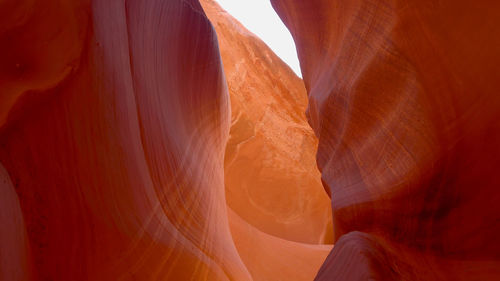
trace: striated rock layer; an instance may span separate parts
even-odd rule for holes
[[[224,193],[223,157],[230,124],[229,100],[215,33],[197,0],[147,1],[33,1],[25,0],[0,2],[0,161],[9,174],[0,170],[0,217],[2,221],[0,263],[1,281],[24,280],[251,280],[250,274],[238,255],[229,230]]]
[[[264,232],[289,240],[314,244],[332,240],[331,210],[328,196],[323,189],[315,161],[315,155],[317,148],[317,140],[306,120],[307,95],[301,79],[258,38],[247,30],[238,22],[211,0],[203,0],[202,4],[217,33],[231,100],[232,123],[225,156],[225,179],[227,204],[242,218]]]
[[[215,33],[197,0],[145,1],[34,1],[1,1],[0,9],[0,221],[4,227],[0,233],[0,280],[311,280],[331,249],[331,245],[317,245],[332,240],[330,202],[322,189],[314,158],[317,142],[305,120],[306,95],[302,82],[259,40],[211,3],[212,18],[220,32],[224,66],[228,75],[234,109],[231,119],[229,97]],[[227,195],[224,188],[224,168],[226,169]],[[242,140],[251,133],[253,140]]]
[[[308,119],[319,139],[317,158],[324,185],[331,195],[334,228],[335,246],[315,279],[324,280],[500,280],[500,205],[499,174],[500,160],[500,83],[497,76],[500,71],[500,3],[492,1],[434,1],[364,0],[346,1],[314,0],[308,1],[272,0],[273,5],[290,30],[297,45],[304,80],[309,97]]]
[[[328,241],[328,217],[310,156],[316,144],[300,113],[306,105],[299,81],[263,44],[226,16],[211,16],[221,35],[222,54],[228,77],[234,110],[231,118],[229,97],[215,33],[198,0],[95,0],[65,1],[9,0],[0,2],[0,223],[0,280],[311,280],[331,246],[306,244]],[[331,196],[335,246],[317,274],[316,280],[500,280],[500,206],[499,173],[500,151],[500,87],[497,77],[500,72],[500,4],[492,1],[309,0],[271,0],[296,40],[309,101],[307,117],[319,141],[317,159],[324,187]],[[224,187],[226,169],[227,193]]]

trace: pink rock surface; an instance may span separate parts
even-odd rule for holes
[[[229,100],[215,34],[198,1],[19,1],[1,3],[0,18],[9,17],[8,25],[2,25],[0,59],[2,67],[0,76],[1,110],[0,161],[5,167],[16,190],[25,224],[29,249],[28,258],[33,280],[252,280],[250,275],[235,249],[229,229],[224,196],[223,157],[230,124]],[[4,253],[19,247],[20,255],[11,260],[22,259],[22,236],[16,242],[8,232],[2,236],[2,267],[10,264],[3,262]],[[2,224],[18,219],[14,198],[5,197],[11,204],[2,206],[2,210],[11,213]],[[15,273],[21,264],[1,270],[3,280]],[[16,224],[11,231],[15,234],[23,233],[21,224]],[[8,242],[18,243],[6,248]]]

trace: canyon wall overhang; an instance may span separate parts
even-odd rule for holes
[[[224,155],[231,125],[230,102],[217,37],[198,0],[99,1],[14,0],[0,2],[0,235],[0,280],[306,280],[313,277],[317,266],[332,247],[302,243],[293,240],[321,241],[318,229],[302,237],[295,226],[290,233],[252,220],[251,213],[227,208],[224,183]],[[275,8],[290,30],[296,43],[308,98],[307,118],[318,139],[317,163],[332,203],[335,246],[317,274],[317,280],[498,280],[500,276],[500,204],[500,164],[500,83],[497,76],[500,71],[500,3],[490,1],[308,0],[271,0]],[[324,218],[302,224],[323,225]]]
[[[500,3],[492,1],[378,1],[364,0],[346,1],[314,0],[308,1],[272,0],[273,6],[290,30],[296,44],[305,84],[309,95],[308,119],[319,139],[317,160],[325,187],[331,194],[336,245],[318,275],[317,280],[494,280],[500,277],[500,243],[497,238],[500,234],[500,189],[499,165],[500,161],[500,81],[498,75],[500,68]]]

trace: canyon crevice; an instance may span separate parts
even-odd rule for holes
[[[303,76],[303,82],[261,41],[210,0],[105,0],[9,0],[0,2],[0,262],[0,281],[35,280],[45,281],[86,280],[390,280],[498,280],[500,276],[500,189],[500,122],[500,52],[500,4],[492,1],[308,0],[270,0],[295,40]]]

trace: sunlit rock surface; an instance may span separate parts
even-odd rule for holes
[[[267,234],[257,229],[242,219],[233,211],[229,207],[228,211],[231,230],[235,244],[241,257],[255,281],[265,281],[272,280],[281,281],[294,280],[299,281],[313,280],[323,262],[332,248],[332,245],[316,245],[291,241]]]
[[[314,0],[308,1],[272,0],[273,5],[290,30],[297,45],[301,67],[309,97],[308,115],[310,123],[319,139],[317,158],[323,181],[332,196],[335,247],[317,275],[317,280],[500,280],[500,203],[500,147],[500,81],[497,76],[500,71],[500,3],[492,1],[377,1],[363,0],[347,1]]]
[[[232,121],[230,136],[225,156],[226,198],[229,208],[229,219],[234,242],[243,261],[255,281],[312,280],[331,249],[332,245],[316,245],[332,241],[331,210],[328,197],[321,184],[315,161],[317,142],[305,118],[307,98],[302,81],[262,42],[211,0],[200,1],[217,32],[231,99]]]
[[[232,123],[225,158],[226,199],[229,207],[235,211],[239,216],[257,228],[269,234],[289,240],[318,244],[332,241],[331,210],[328,196],[322,186],[315,160],[317,141],[311,128],[307,123],[305,112],[307,105],[307,95],[301,79],[258,38],[247,30],[238,22],[211,0],[201,1],[208,16],[216,29],[231,99]]]
[[[493,1],[467,1],[271,0],[296,39],[308,100],[308,120],[319,140],[317,158],[323,184],[332,199],[335,247],[316,244],[328,241],[328,216],[316,174],[310,152],[317,145],[302,117],[306,102],[300,81],[267,48],[239,25],[223,15],[213,21],[221,36],[222,61],[215,32],[197,0],[93,0],[71,1],[9,0],[0,2],[0,248],[0,280],[239,280],[311,280],[317,274],[317,280],[500,280],[500,189],[500,122],[500,52],[500,4]],[[229,91],[233,100],[234,113],[230,111]],[[230,88],[226,87],[223,62]],[[295,164],[296,172],[288,169]]]

